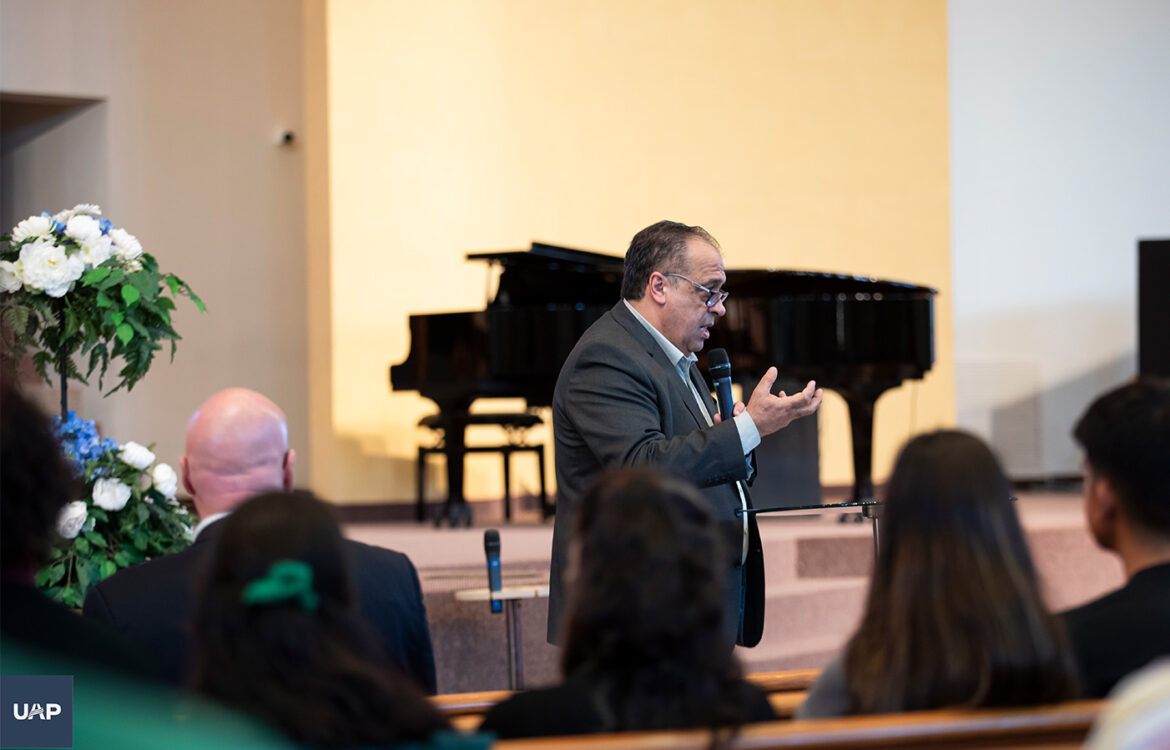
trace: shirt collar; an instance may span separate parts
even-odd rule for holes
[[[213,514],[203,519],[199,523],[195,528],[193,532],[192,541],[198,538],[199,534],[212,524],[217,521],[230,515],[230,511]]]
[[[697,355],[693,353],[685,355],[631,305],[628,300],[622,299],[623,303],[639,322],[651,335],[660,346],[670,362],[684,372],[688,370],[691,363],[697,362]],[[687,366],[682,366],[683,359],[687,362]]]

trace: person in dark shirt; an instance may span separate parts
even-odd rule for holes
[[[65,460],[45,415],[6,378],[0,379],[0,603],[0,658],[9,674],[10,655],[29,653],[52,658],[58,663],[109,670],[134,678],[159,679],[153,665],[110,628],[86,620],[38,591],[33,581],[37,568],[44,563],[51,545],[59,538],[55,526],[62,507],[84,489]]]
[[[725,569],[732,554],[704,496],[690,485],[646,470],[627,470],[608,472],[581,500],[569,557],[569,598],[562,663],[565,680],[560,686],[520,693],[490,709],[480,729],[506,738],[698,727],[734,727],[746,722],[776,718],[764,692],[741,679],[739,666],[723,634]]]
[[[1124,587],[1063,614],[1079,665],[1087,697],[1104,697],[1120,679],[1161,656],[1170,655],[1170,382],[1145,378],[1110,391],[1091,404],[1074,428],[1074,437],[1083,450],[1085,510],[1088,527],[1099,545],[1119,555],[1128,581]]]
[[[238,505],[261,492],[293,488],[295,452],[289,445],[287,420],[282,410],[268,398],[250,389],[230,388],[212,395],[191,418],[186,435],[186,452],[181,461],[182,480],[201,519],[190,548],[120,570],[89,590],[82,611],[89,618],[109,625],[152,657],[168,680],[182,685],[186,679],[189,653],[192,583],[210,557],[222,531],[222,523]],[[354,579],[361,614],[379,635],[388,653],[429,693],[437,691],[434,656],[419,579],[412,562],[400,552],[347,540],[344,545]]]
[[[371,626],[360,617],[356,587],[342,534],[328,507],[308,491],[263,493],[240,506],[222,522],[221,533],[206,570],[195,583],[191,685],[199,694],[251,715],[285,732],[289,739],[303,746],[323,748],[390,747],[412,742],[427,742],[434,733],[450,729],[444,718],[383,647]]]

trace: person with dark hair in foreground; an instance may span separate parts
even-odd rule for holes
[[[706,499],[690,485],[643,470],[607,472],[582,500],[578,509],[568,571],[570,592],[562,667],[565,679],[561,686],[520,693],[490,709],[481,727],[504,738],[695,727],[734,727],[745,722],[776,718],[764,692],[741,679],[738,664],[723,634],[727,552]]]
[[[35,573],[44,562],[51,545],[59,538],[56,525],[60,511],[82,487],[62,455],[61,447],[44,414],[6,379],[0,379],[0,603],[0,634],[5,655],[10,648],[31,649],[68,663],[96,665],[135,677],[160,678],[152,664],[128,645],[113,631],[101,625],[83,620],[75,613],[45,596],[33,586]]]
[[[1122,588],[1063,614],[1088,697],[1104,697],[1120,679],[1160,656],[1170,656],[1170,383],[1149,377],[1112,390],[1093,402],[1074,427],[1074,437],[1084,451],[1084,487],[1086,520],[1097,544],[1116,553],[1124,566],[1127,584]]]
[[[222,528],[222,521],[240,504],[260,492],[292,488],[295,452],[289,445],[287,420],[281,408],[260,393],[242,388],[229,388],[212,395],[192,416],[186,432],[186,452],[181,461],[182,484],[190,494],[200,519],[192,545],[185,550],[126,568],[95,585],[86,596],[83,611],[86,616],[113,626],[150,655],[168,678],[178,684],[185,682],[191,624],[191,594],[194,578],[210,556]],[[355,583],[360,613],[375,630],[389,654],[429,693],[437,691],[433,651],[418,574],[410,560],[399,552],[346,539],[344,547]]]
[[[859,626],[837,658],[827,666],[796,715],[800,718],[908,711],[948,707],[967,708],[1045,704],[1078,696],[1075,670],[1060,622],[1045,610],[1027,544],[1010,496],[1010,485],[996,457],[978,437],[955,431],[939,431],[910,439],[898,457],[886,490],[879,545],[866,606]]]
[[[225,520],[206,578],[196,584],[192,685],[197,692],[262,719],[285,732],[294,742],[314,747],[341,748],[382,746],[428,741],[434,732],[448,728],[447,722],[387,655],[358,613],[341,531],[327,506],[307,491],[265,493],[243,504]]]

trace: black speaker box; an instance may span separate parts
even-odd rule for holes
[[[1138,370],[1139,374],[1170,378],[1170,239],[1138,241]]]

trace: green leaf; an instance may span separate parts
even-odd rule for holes
[[[158,294],[161,277],[158,273],[147,270],[144,270],[139,272],[129,275],[128,280],[140,293],[143,299],[153,300]]]
[[[177,276],[169,274],[164,278],[171,292],[172,296],[176,296],[179,294],[179,290],[181,283]]]
[[[96,305],[100,308],[109,308],[113,306],[112,300],[108,297],[104,291],[99,291],[96,297]]]
[[[69,607],[75,608],[80,608],[83,603],[83,597],[77,588],[69,587],[61,590],[60,602]]]
[[[114,269],[106,279],[99,284],[99,289],[106,290],[118,285],[121,284],[125,276],[124,272],[119,269]]]
[[[119,567],[128,567],[131,563],[129,554],[125,551],[120,551],[115,554],[113,559],[115,564]]]
[[[102,579],[104,579],[115,573],[118,567],[115,562],[107,559],[100,564],[100,574]]]
[[[97,520],[104,522],[109,522],[109,517],[108,512],[103,509],[95,507],[91,507],[89,513]]]
[[[121,294],[123,299],[127,305],[132,305],[136,303],[141,296],[139,290],[130,284],[124,284],[121,288]]]
[[[91,286],[104,280],[110,275],[111,269],[107,267],[99,267],[93,269],[84,275],[82,279],[83,286]]]
[[[137,519],[140,524],[144,524],[149,518],[149,511],[146,503],[139,503],[137,506]],[[138,532],[142,530],[136,528],[135,532],[136,538]]]
[[[28,327],[31,309],[25,306],[15,304],[5,308],[3,317],[4,321],[15,334],[20,335],[25,334]]]
[[[188,287],[188,290],[190,297],[198,309],[201,313],[206,311],[206,307],[200,298]]]
[[[134,330],[132,326],[126,323],[122,323],[116,327],[116,333],[118,337],[124,345],[130,342],[134,335]]]
[[[75,540],[74,545],[78,552],[83,555],[88,555],[91,550],[90,543],[84,538],[80,537]]]
[[[44,567],[36,572],[35,581],[37,587],[42,589],[55,584],[64,577],[65,567],[63,563],[58,563]]]
[[[108,548],[108,544],[105,538],[99,533],[95,531],[88,531],[84,533],[85,538],[89,541],[91,545],[102,548]]]
[[[110,319],[112,324],[116,327],[120,325],[124,322],[125,318],[124,312],[114,312],[110,313]]]
[[[64,319],[65,327],[61,338],[70,339],[78,332],[80,325],[76,314],[71,307],[66,307],[64,311]]]
[[[88,589],[90,585],[98,579],[100,572],[96,564],[89,560],[79,558],[76,565],[77,581],[82,590]]]

